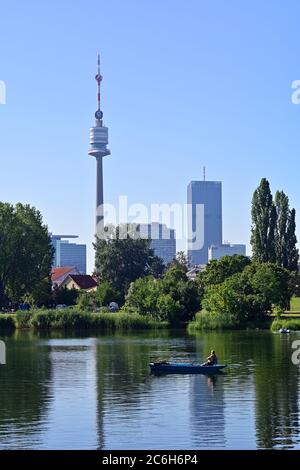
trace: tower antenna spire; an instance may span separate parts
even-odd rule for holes
[[[100,55],[98,52],[98,69],[97,74],[95,77],[95,79],[97,83],[97,110],[95,114],[96,121],[98,126],[100,125],[101,127],[102,123],[103,113],[101,110],[101,83],[103,78],[101,74],[100,63]]]
[[[206,168],[207,167],[203,166],[203,181],[206,181]]]

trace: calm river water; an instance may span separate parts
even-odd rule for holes
[[[41,334],[29,332],[17,332],[0,338],[7,344],[7,366],[0,366],[0,449],[244,449],[267,448],[300,448],[299,381],[299,368],[291,363],[291,344],[294,339],[300,339],[300,334],[282,335],[259,331],[209,333],[193,335],[180,331],[161,331],[124,334],[85,333],[68,336],[63,333]],[[230,367],[221,375],[213,377],[198,375],[180,375],[152,376],[149,372],[148,363],[150,358],[173,359],[177,361],[202,361],[212,348],[216,349],[220,362],[226,362]]]

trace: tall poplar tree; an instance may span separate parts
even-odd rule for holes
[[[274,204],[269,183],[264,177],[258,187],[254,192],[252,202],[252,227],[251,242],[253,253],[253,260],[260,262],[273,262],[291,271],[298,271],[299,252],[296,246],[297,242],[296,234],[295,209],[290,210],[288,196],[282,191],[276,191]]]
[[[298,272],[299,252],[296,246],[297,242],[297,238],[295,233],[296,229],[295,216],[296,213],[294,208],[289,213],[288,221],[287,226],[287,268],[291,271]]]
[[[276,262],[275,238],[276,216],[276,209],[271,192],[269,183],[267,179],[263,178],[258,187],[254,192],[252,202],[252,215],[251,242],[253,254],[253,259],[260,262]]]
[[[289,200],[286,194],[282,191],[277,191],[275,195],[276,217],[275,243],[276,259],[277,264],[285,268],[288,268],[288,232],[287,234],[289,215]]]

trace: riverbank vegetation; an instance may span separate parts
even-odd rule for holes
[[[277,332],[282,328],[288,329],[291,331],[295,331],[300,330],[300,318],[290,319],[292,318],[278,318],[274,319],[271,325],[271,331],[276,332]]]
[[[224,257],[219,261],[214,261],[208,264],[205,272],[199,275],[200,281],[204,292],[202,300],[202,311],[196,315],[195,319],[189,326],[190,331],[205,329],[232,329],[253,326],[257,327],[268,322],[268,315],[274,311],[284,311],[289,303],[293,287],[293,277],[289,271],[273,263],[261,263],[253,262],[242,256],[233,256],[231,257]]]
[[[37,330],[58,329],[63,329],[67,330],[72,329],[83,330],[87,329],[104,330],[136,330],[164,328],[168,327],[168,323],[164,322],[156,322],[149,317],[144,317],[135,313],[122,311],[115,313],[105,311],[99,312],[90,312],[80,311],[74,308],[60,310],[34,309],[27,312],[19,311],[14,314],[0,315],[0,330],[13,329],[33,329]]]
[[[296,246],[295,223],[295,209],[290,209],[288,198],[283,191],[277,191],[273,199],[269,183],[264,177],[253,194],[251,240],[253,254],[252,259],[241,255],[226,256],[218,260],[213,260],[192,280],[187,277],[189,261],[182,252],[167,267],[151,248],[151,240],[141,238],[138,224],[124,224],[116,227],[110,226],[105,228],[104,237],[95,239],[95,276],[99,284],[95,291],[89,292],[51,286],[50,274],[53,252],[47,228],[43,223],[41,215],[36,209],[18,204],[14,207],[0,202],[0,307],[13,312],[15,305],[31,307],[29,311],[18,312],[15,317],[8,315],[0,315],[0,329],[5,327],[30,328],[137,328],[188,326],[189,331],[208,329],[234,329],[269,325],[272,313],[280,313],[295,307],[295,302],[290,306],[291,297],[299,292],[299,278],[296,274],[299,256]],[[108,306],[112,302],[122,309],[117,313],[108,312]],[[58,304],[67,304],[69,308],[56,310]],[[36,309],[42,306],[46,309]]]

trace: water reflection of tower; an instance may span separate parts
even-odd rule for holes
[[[51,380],[51,407],[48,420],[50,424],[47,429],[44,439],[47,443],[48,448],[61,449],[96,449],[98,444],[97,438],[98,430],[98,425],[96,413],[97,405],[97,367],[96,346],[93,339],[85,338],[69,339],[53,339],[49,340],[52,375]]]
[[[222,384],[222,378],[215,376],[208,376],[196,375],[191,378],[191,399],[190,403],[192,438],[191,436],[193,447],[198,449],[221,448],[225,448],[225,435],[224,396]]]

